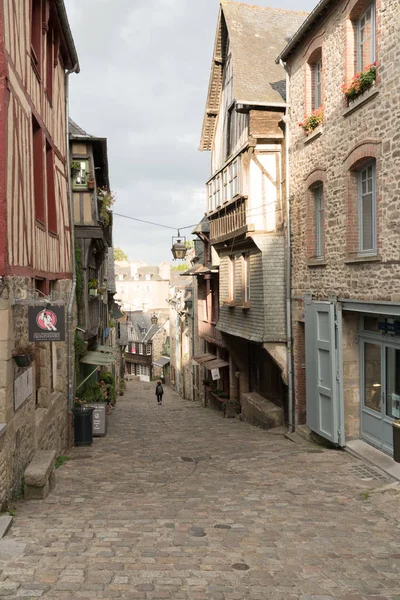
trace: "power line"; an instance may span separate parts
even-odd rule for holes
[[[143,223],[168,229],[172,230],[177,231],[188,229],[194,227],[196,227],[197,224],[181,227],[173,227],[158,223],[142,219],[136,218],[131,216],[125,215],[119,213],[113,212],[113,215]]]

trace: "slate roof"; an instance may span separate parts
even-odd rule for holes
[[[160,326],[151,324],[151,317],[149,314],[140,312],[141,313],[129,313],[129,320],[133,325],[135,341],[142,342],[149,342],[159,330]]]
[[[318,27],[325,18],[329,10],[336,5],[335,0],[320,0],[320,1],[304,22],[296,33],[282,51],[275,62],[279,62],[279,59],[286,60],[295,50],[299,44],[310,32],[313,28]]]
[[[85,131],[75,122],[70,118],[69,119],[69,123],[70,137],[75,138],[73,137],[82,138],[92,138],[93,136],[89,134]]]
[[[219,17],[207,101],[206,111],[204,119],[200,150],[210,150],[214,134],[220,103],[223,79],[223,67],[225,60],[225,50],[228,36],[232,58],[233,70],[233,97],[237,103],[274,104],[285,104],[285,74],[283,68],[276,62],[276,58],[305,20],[308,13],[262,7],[222,0]]]

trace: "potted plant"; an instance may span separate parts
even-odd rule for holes
[[[22,344],[17,345],[12,354],[13,357],[18,367],[22,367],[21,368],[29,366],[35,357],[35,353],[34,346],[28,343],[24,344],[20,343]]]
[[[234,399],[230,399],[228,396],[227,398],[223,400],[223,409],[224,417],[227,418],[234,418],[240,411],[240,404]]]
[[[89,173],[88,179],[87,181],[87,185],[89,190],[94,190],[95,188],[95,179],[92,173]]]
[[[323,120],[323,108],[321,107],[312,112],[311,115],[305,116],[304,121],[299,123],[299,127],[301,127],[304,131],[307,136],[315,130],[318,126],[322,124]]]
[[[71,173],[73,177],[77,175],[78,171],[79,173],[81,169],[81,164],[79,161],[75,160],[73,160],[70,165]]]
[[[369,65],[362,71],[356,73],[351,82],[342,86],[342,91],[346,99],[348,104],[353,101],[359,96],[374,85],[376,80],[376,62]]]
[[[94,278],[90,280],[89,281],[88,285],[89,291],[89,295],[92,296],[97,296],[98,290],[98,280]]]

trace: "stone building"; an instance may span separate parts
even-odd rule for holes
[[[179,285],[171,286],[170,291],[169,303],[170,307],[169,319],[170,323],[170,374],[171,386],[184,398],[190,400],[194,400],[193,358],[194,354],[193,349],[193,345],[195,324],[193,312],[193,290],[190,279],[186,281],[182,279]]]
[[[344,446],[359,438],[388,453],[392,452],[392,420],[400,416],[400,243],[399,155],[398,144],[400,121],[398,64],[400,59],[399,31],[400,13],[398,0],[322,0],[281,54],[290,78],[290,185],[293,274],[292,285],[295,373],[296,421],[298,425],[307,424],[311,430],[337,444]],[[306,121],[313,111],[322,116],[322,123]]]
[[[2,71],[0,82],[0,270],[0,509],[8,502],[13,492],[18,491],[24,471],[37,449],[51,449],[61,453],[67,445],[67,389],[72,390],[73,370],[71,338],[67,335],[66,341],[37,341],[28,346],[28,306],[42,307],[50,311],[56,305],[65,312],[68,329],[72,329],[74,295],[72,286],[73,252],[71,241],[71,207],[69,201],[66,96],[68,92],[68,73],[79,72],[78,60],[63,0],[32,0],[29,11],[24,9],[26,2],[2,2],[0,25],[0,52]],[[15,354],[24,355],[25,367],[18,366]],[[62,329],[61,321],[56,327]]]
[[[148,382],[157,377],[161,376],[159,362],[162,362],[161,367],[165,367],[169,362],[168,356],[166,361],[160,361],[169,335],[169,324],[168,319],[160,321],[156,314],[150,314],[140,311],[127,313],[128,319],[132,326],[132,333],[131,340],[126,349],[125,354],[125,371],[128,376],[138,376],[140,380]]]
[[[203,331],[206,356],[200,357],[200,365],[212,355],[214,359],[229,364],[229,397],[239,400],[243,412],[249,420],[265,422],[265,412],[279,416],[273,424],[280,424],[287,409],[287,340],[285,286],[286,259],[285,244],[286,213],[285,192],[284,130],[281,123],[286,107],[284,69],[275,63],[276,56],[305,19],[304,13],[259,7],[223,1],[220,8],[200,150],[211,151],[211,175],[207,183],[207,214],[210,226],[209,241],[219,256],[219,282],[212,285],[219,289],[218,321],[213,317],[210,323],[216,327],[212,335]],[[215,343],[215,331],[220,339]]]
[[[116,296],[125,311],[138,311],[142,310],[146,312],[163,310],[168,312],[168,306],[167,302],[169,287],[170,271],[169,266],[162,263],[159,267],[155,266],[139,265],[136,263],[116,263],[116,286],[117,292]]]

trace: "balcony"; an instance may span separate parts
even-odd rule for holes
[[[249,229],[246,216],[247,206],[247,198],[243,197],[239,197],[224,208],[222,208],[217,214],[210,216],[210,238],[211,244],[214,244],[225,241],[233,237],[237,237],[246,233]]]

